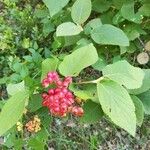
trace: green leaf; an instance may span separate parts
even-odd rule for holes
[[[94,0],[92,4],[93,8],[93,10],[97,12],[102,13],[105,11],[107,11],[110,7],[111,6],[111,2],[106,0]]]
[[[102,23],[100,19],[101,18],[97,18],[90,20],[86,25],[84,29],[84,31],[86,34],[90,34],[92,30],[102,25]]]
[[[147,114],[150,115],[150,90],[147,91],[139,95],[138,96],[141,101],[142,101],[144,107],[144,111],[146,115]]]
[[[63,7],[64,7],[68,4],[69,0],[60,0],[56,2],[56,0],[43,0],[43,1],[49,10],[50,16],[52,17],[60,11],[61,11]]]
[[[49,58],[45,59],[42,63],[42,71],[41,80],[45,78],[45,77],[49,71],[54,71],[58,68],[57,67],[59,60],[56,58]]]
[[[134,89],[129,91],[130,93],[135,94],[140,94],[149,90],[150,88],[150,69],[143,69],[144,73],[145,73],[142,85],[140,88]]]
[[[150,15],[150,4],[144,4],[144,5],[140,7],[139,12],[143,15],[149,17]]]
[[[98,98],[96,86],[95,84],[86,84],[79,87],[74,85],[75,84],[73,84],[69,86],[69,88],[72,92],[73,90],[74,95],[80,98],[85,101],[90,99],[91,100],[98,103]]]
[[[91,66],[95,69],[101,71],[103,68],[107,66],[107,62],[106,61],[103,57],[99,57],[98,61],[93,65]]]
[[[129,46],[129,41],[127,37],[124,32],[120,29],[114,26],[107,24],[104,25],[99,26],[101,27],[96,28],[92,31],[91,36],[94,41],[99,44],[115,45],[124,46]]]
[[[107,80],[103,80],[105,81],[102,81],[97,84],[97,88],[99,100],[102,107],[103,112],[107,114],[114,123],[128,132],[132,135],[135,136],[136,126],[136,121],[135,108],[131,98],[130,97],[130,96],[126,90],[126,89],[121,86],[117,83],[113,81]]]
[[[83,31],[82,27],[79,25],[75,25],[74,23],[70,22],[67,22],[63,23],[57,27],[56,34],[56,36],[70,36],[77,35],[82,31]]]
[[[131,96],[132,99],[135,106],[136,120],[137,123],[140,127],[142,125],[144,117],[144,109],[143,105],[141,101],[138,97],[135,96]]]
[[[126,25],[124,28],[124,31],[127,36],[128,37],[130,41],[132,41],[139,37],[141,35],[145,35],[146,33],[141,27],[139,24],[128,24],[130,25]]]
[[[103,116],[103,112],[100,105],[91,101],[86,101],[88,102],[85,102],[84,106],[83,104],[84,113],[83,117],[80,118],[80,121],[86,123],[93,123],[91,124],[98,122],[96,121],[100,121],[100,120]]]
[[[92,45],[94,44],[91,44],[87,45],[76,50],[74,52],[69,55],[67,55],[59,66],[59,70],[62,75],[67,76],[77,76],[80,72],[83,69],[95,63],[98,59],[98,55],[96,50],[94,46]]]
[[[6,103],[3,107],[2,111],[0,113],[0,136],[2,135],[12,127],[16,124],[16,123],[21,117],[23,113],[25,106],[25,105],[27,101],[29,96],[28,91],[19,91],[19,92],[12,96]]]
[[[121,9],[121,13],[124,18],[130,21],[137,23],[141,23],[142,19],[141,13],[137,12],[135,15],[134,8],[134,1],[132,0],[128,0],[130,1],[126,1],[123,5]]]
[[[11,94],[11,96],[16,94],[17,92],[25,90],[25,88],[24,81],[21,82],[16,84],[8,84],[7,87],[7,91],[10,96]]]
[[[42,99],[40,94],[35,94],[34,96],[33,94],[30,100],[30,102],[27,109],[30,111],[28,112],[34,112],[41,108],[42,106]]]
[[[34,150],[44,150],[45,143],[44,142],[39,140],[34,137],[33,136],[30,140],[29,138],[28,145],[29,147]]]
[[[144,77],[144,73],[142,69],[135,67],[129,64],[127,61],[123,60],[121,61],[119,61],[113,64],[111,64],[105,67],[102,71],[104,76],[119,83],[120,85],[124,85],[125,86],[129,89],[133,89],[138,88],[142,86],[142,84]]]
[[[72,18],[75,23],[80,24],[84,23],[88,18],[90,16],[91,10],[91,0],[75,0],[77,1],[73,4],[72,8],[71,13]]]

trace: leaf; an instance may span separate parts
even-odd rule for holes
[[[144,109],[143,105],[141,101],[138,97],[134,96],[131,96],[131,97],[133,101],[135,106],[136,120],[137,123],[140,127],[142,125],[144,117]]]
[[[110,118],[114,123],[128,132],[132,135],[135,136],[136,126],[136,121],[135,108],[133,103],[128,93],[125,88],[124,88],[117,83],[113,81],[107,80],[103,80],[97,84],[97,88],[99,100],[102,107],[103,112],[110,117]]]
[[[43,0],[43,1],[49,10],[50,16],[52,17],[60,11],[61,11],[63,7],[64,7],[68,4],[69,0],[60,0],[56,2],[56,0]]]
[[[92,124],[97,122],[100,121],[100,120],[103,116],[103,112],[100,105],[91,101],[87,101],[83,106],[84,113],[83,117],[80,118],[80,121],[86,123],[92,123]]]
[[[111,2],[106,0],[94,0],[92,6],[93,6],[93,10],[97,12],[102,13],[106,11],[110,8],[111,4]]]
[[[141,35],[145,35],[146,33],[141,27],[139,24],[127,24],[129,25],[125,25],[124,30],[125,33],[130,41],[132,41],[139,37]]]
[[[7,87],[7,91],[10,96],[11,94],[11,96],[16,94],[17,92],[25,90],[25,85],[23,84],[25,84],[23,80],[22,82],[15,84],[8,84]]]
[[[23,113],[25,107],[25,103],[27,102],[29,96],[28,91],[19,91],[19,92],[12,96],[6,103],[3,107],[2,111],[0,113],[0,136],[1,136],[12,127],[16,124],[16,123],[21,117]]]
[[[35,94],[34,96],[33,94],[30,100],[30,102],[27,109],[30,111],[28,112],[34,112],[41,108],[42,106],[42,99],[40,94]]]
[[[91,4],[91,0],[76,0],[72,7],[71,14],[71,16],[74,22],[78,24],[82,24],[83,23],[87,20],[90,15],[91,11],[91,6],[92,8]]]
[[[150,88],[150,69],[143,69],[144,73],[145,73],[142,85],[141,87],[136,89],[130,90],[129,91],[130,93],[138,95],[136,94],[140,94],[143,93],[149,90]]]
[[[129,89],[134,89],[138,88],[142,86],[142,84],[144,77],[144,73],[142,69],[135,67],[129,64],[127,61],[123,60],[121,61],[119,61],[113,64],[107,65],[102,71],[104,76],[119,83],[120,85],[124,85],[125,86]]]
[[[34,137],[33,137],[29,139],[28,144],[28,145],[30,148],[36,150],[34,149],[39,150],[44,150],[45,143],[42,141],[41,141]]]
[[[149,17],[150,15],[150,4],[144,4],[144,5],[140,7],[139,12],[143,15]]]
[[[75,25],[74,23],[70,22],[67,22],[63,23],[57,27],[56,32],[56,36],[70,36],[77,35],[82,31],[83,31],[82,27],[79,25]]]
[[[58,68],[57,67],[59,60],[56,58],[49,58],[45,59],[42,63],[42,71],[41,80],[43,80],[45,76],[46,76],[49,71],[54,71]]]
[[[97,102],[98,104],[98,98],[96,86],[95,84],[87,84],[83,85],[80,87],[78,87],[73,84],[72,83],[69,87],[70,90],[73,91],[74,95],[80,98],[85,101],[90,99],[91,100],[94,102]]]
[[[144,107],[144,111],[146,115],[147,114],[150,115],[150,90],[147,91],[139,95],[138,96],[141,101],[142,101]]]
[[[100,71],[107,66],[107,62],[106,61],[103,57],[99,57],[98,61],[93,65],[92,66],[93,68]]]
[[[91,36],[94,41],[99,44],[115,45],[124,46],[129,46],[129,41],[127,37],[124,32],[120,29],[114,26],[107,24],[104,25],[99,26],[101,27],[96,28],[92,31]]]
[[[141,13],[137,12],[136,14],[134,11],[134,1],[132,0],[128,0],[130,1],[126,1],[123,5],[121,9],[121,13],[124,18],[130,21],[137,23],[141,23],[142,19]]]
[[[86,25],[84,29],[84,31],[86,34],[90,34],[93,29],[98,27],[102,25],[102,23],[100,19],[101,18],[96,18],[91,20],[86,24]]]
[[[83,69],[95,63],[98,59],[98,55],[96,50],[94,46],[92,45],[94,44],[91,44],[87,45],[76,50],[72,53],[69,55],[67,55],[59,66],[59,70],[62,75],[67,76],[77,76],[80,72]]]

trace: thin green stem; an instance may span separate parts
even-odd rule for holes
[[[105,78],[103,77],[101,77],[95,80],[90,81],[86,81],[75,83],[76,84],[88,84],[92,83],[96,84]]]

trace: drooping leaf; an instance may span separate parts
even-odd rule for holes
[[[81,26],[79,25],[75,25],[74,23],[70,22],[66,22],[64,23],[63,23],[57,27],[56,34],[56,36],[70,36],[77,35],[83,30]]]
[[[124,32],[120,29],[116,27],[109,24],[104,24],[106,25],[101,25],[100,27],[96,28],[92,31],[91,36],[94,41],[99,44],[117,45],[122,46],[129,46],[129,41],[127,37]]]
[[[104,76],[108,77],[108,78],[117,82],[121,85],[123,85],[127,87],[129,89],[135,89],[141,87],[143,82],[144,77],[144,73],[142,69],[135,67],[129,64],[127,61],[123,60],[121,61],[119,61],[113,64],[111,64],[105,67],[102,71]]]
[[[126,89],[122,87],[122,86],[115,82],[110,80],[103,80],[97,84],[97,89],[98,93],[99,101],[102,107],[103,112],[107,115],[109,116],[109,117],[114,123],[128,132],[132,135],[135,136],[136,126],[136,121],[135,108],[131,98]]]
[[[59,70],[62,75],[67,76],[77,76],[80,72],[83,69],[95,63],[98,59],[98,55],[96,50],[94,46],[92,45],[94,44],[91,44],[87,45],[76,50],[72,53],[69,55],[67,55],[59,66]]]
[[[49,58],[45,59],[42,63],[42,71],[41,80],[46,76],[49,71],[55,71],[57,69],[58,61],[60,61],[56,58]]]
[[[84,113],[83,117],[80,118],[80,121],[86,123],[94,123],[98,121],[100,121],[100,120],[103,116],[103,112],[100,105],[91,101],[87,101],[83,106]]]
[[[60,11],[61,11],[63,7],[64,7],[68,4],[69,0],[60,0],[56,2],[56,0],[43,0],[43,1],[49,10],[50,16],[52,17]]]
[[[150,115],[150,90],[147,91],[139,95],[138,96],[141,101],[142,101],[144,107],[144,111],[146,115],[147,114]]]
[[[21,117],[23,113],[25,107],[25,103],[27,102],[29,95],[28,91],[19,91],[19,92],[12,96],[6,103],[3,107],[1,112],[0,113],[0,136],[4,134],[6,132],[12,127],[16,124],[16,123]]]
[[[131,96],[132,99],[135,106],[136,120],[137,123],[140,127],[142,125],[144,117],[144,107],[140,99],[139,98],[135,96]]]
[[[88,18],[90,16],[91,10],[91,0],[76,0],[73,6],[72,7],[71,14],[72,18],[75,23],[80,24],[84,23]]]

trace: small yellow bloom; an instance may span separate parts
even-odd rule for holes
[[[18,122],[16,123],[17,127],[17,131],[22,131],[23,130],[23,126],[21,122]]]

